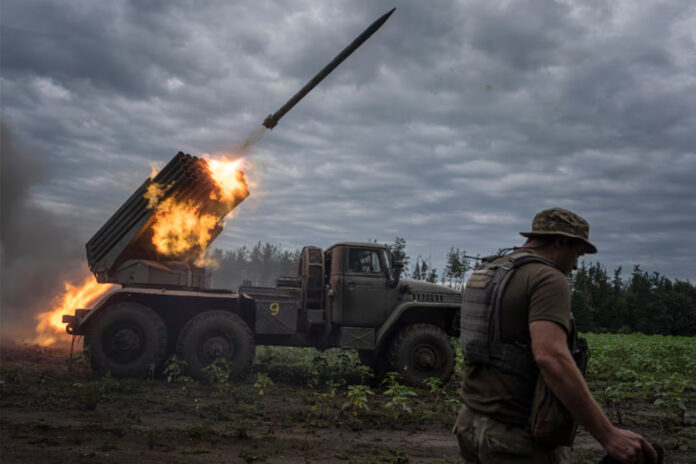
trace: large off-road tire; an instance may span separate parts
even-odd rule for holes
[[[218,358],[225,358],[231,378],[240,378],[247,374],[253,362],[255,355],[255,344],[253,335],[247,324],[238,316],[227,311],[217,310],[202,313],[188,321],[182,330],[178,338],[177,349],[178,354],[186,362],[188,374],[199,380],[206,380],[205,368]]]
[[[443,383],[447,382],[453,373],[455,361],[455,353],[450,339],[444,331],[435,325],[422,323],[405,326],[392,341],[390,353],[391,362],[395,370],[403,375],[407,384],[418,387],[425,387],[424,380],[431,377],[439,378]]]
[[[111,305],[98,314],[85,338],[85,346],[89,353],[91,365],[93,370],[100,373],[110,372],[114,377],[144,377],[152,372],[164,359],[167,347],[167,330],[163,321],[151,308],[137,303],[126,302]]]

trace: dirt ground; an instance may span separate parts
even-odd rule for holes
[[[377,389],[370,399],[370,410],[356,415],[342,408],[343,398],[338,396],[323,403],[325,407],[318,407],[317,393],[276,379],[259,394],[260,387],[252,379],[220,389],[196,383],[168,383],[165,379],[149,380],[94,378],[83,360],[76,361],[68,372],[68,349],[4,343],[1,350],[0,405],[0,458],[3,463],[155,462],[178,463],[213,462],[220,463],[255,462],[280,463],[460,463],[456,441],[450,432],[456,408],[442,409],[431,399],[419,396],[412,413],[395,418],[383,408],[385,400]],[[696,425],[676,424],[674,419],[637,406],[636,412],[624,412],[623,420],[627,427],[641,431],[667,448],[667,463],[696,463]],[[595,463],[601,460],[602,450],[585,432],[580,431],[573,459],[574,463]]]

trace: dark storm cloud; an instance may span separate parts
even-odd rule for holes
[[[226,248],[266,240],[292,248],[308,244],[327,246],[336,241],[406,237],[411,255],[431,256],[438,268],[451,245],[481,255],[518,243],[538,209],[557,205],[576,210],[589,219],[602,263],[629,269],[634,262],[674,277],[696,279],[690,258],[696,255],[693,211],[696,133],[696,59],[693,54],[696,13],[688,2],[542,1],[343,2],[267,1],[252,2],[4,2],[2,25],[2,70],[3,118],[19,139],[30,141],[43,155],[47,175],[30,190],[30,199],[74,222],[81,245],[148,175],[150,162],[164,163],[180,149],[194,154],[228,152],[372,21],[395,5],[398,10],[381,30],[295,108],[253,148],[247,173],[255,186],[215,244]]]

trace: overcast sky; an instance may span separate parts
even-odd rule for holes
[[[605,0],[437,1],[173,1],[1,0],[1,49],[2,121],[15,144],[38,160],[43,176],[25,188],[36,218],[44,214],[74,229],[79,249],[149,174],[151,162],[165,163],[180,150],[196,155],[228,153],[377,17],[396,6],[392,19],[295,108],[251,150],[246,171],[254,188],[214,245],[225,249],[266,240],[293,249],[309,244],[326,247],[337,241],[405,238],[409,255],[429,257],[439,269],[450,246],[485,255],[520,243],[536,211],[553,206],[570,208],[591,222],[591,239],[600,250],[591,260],[629,271],[635,263],[673,278],[696,280],[696,7],[692,0],[664,1]]]

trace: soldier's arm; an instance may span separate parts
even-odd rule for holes
[[[613,426],[593,397],[567,346],[567,335],[564,329],[555,322],[540,320],[529,323],[534,357],[549,388],[566,407],[580,424],[604,447],[608,454],[625,463],[642,463],[644,450],[651,458],[649,462],[657,463],[657,454],[650,444],[639,434]]]

